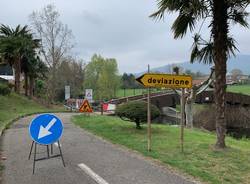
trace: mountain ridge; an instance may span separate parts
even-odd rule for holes
[[[151,72],[167,73],[171,73],[173,66],[177,66],[183,68],[185,72],[185,70],[190,70],[193,72],[200,72],[204,74],[209,74],[210,72],[210,68],[214,65],[209,65],[201,63],[196,62],[192,64],[190,62],[186,61],[186,62],[179,63],[175,63],[164,65],[164,66],[151,69]],[[234,57],[230,57],[227,62],[227,73],[229,73],[234,69],[239,69],[246,75],[250,75],[250,55],[237,55]],[[147,72],[136,73],[135,75],[138,76]]]

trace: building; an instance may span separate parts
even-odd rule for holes
[[[232,74],[227,74],[226,78],[226,82],[228,85],[232,85],[242,83],[240,84],[245,83],[249,83],[250,81],[250,76],[248,75],[241,74],[236,76],[230,75]]]
[[[3,64],[0,64],[0,81],[3,82],[14,83],[14,78],[13,71],[11,66],[5,63],[1,63]]]

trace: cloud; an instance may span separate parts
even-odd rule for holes
[[[38,0],[26,0],[24,1],[16,0],[1,1],[1,7],[5,7],[0,10],[0,23],[8,24],[12,26],[19,24],[28,24],[28,15],[35,10],[39,10],[49,3],[54,3],[61,16],[61,21],[69,26],[73,33],[75,38],[76,45],[73,52],[78,54],[79,57],[88,62],[95,52],[106,57],[116,58],[118,62],[120,73],[125,72],[139,72],[145,69],[149,63],[152,67],[156,67],[170,63],[188,61],[190,53],[190,48],[192,44],[192,35],[188,33],[184,39],[180,40],[174,40],[171,30],[171,25],[176,15],[175,14],[167,15],[164,21],[154,21],[148,16],[156,10],[156,0],[149,1],[141,0],[128,0],[124,1],[112,0]],[[250,53],[250,47],[248,46],[250,41],[249,30],[243,30],[236,26],[232,29],[240,49],[244,53]],[[208,35],[209,31],[204,28],[202,34]]]
[[[101,26],[103,21],[101,18],[101,16],[96,13],[88,11],[89,10],[83,10],[82,13],[83,22],[89,23],[90,25],[97,26]]]

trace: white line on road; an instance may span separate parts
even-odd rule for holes
[[[77,165],[87,174],[99,184],[108,184],[103,178],[98,175],[91,169],[86,165],[82,163]]]

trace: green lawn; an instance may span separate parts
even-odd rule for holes
[[[57,108],[49,109],[25,97],[17,95],[13,93],[9,96],[1,96],[0,94],[0,130],[2,130],[2,128],[12,120],[18,117],[23,115],[28,114],[39,112],[58,111],[58,110],[62,112],[63,108]]]
[[[80,115],[73,118],[75,124],[115,143],[123,145],[131,149],[136,150],[146,156],[157,159],[170,166],[198,178],[202,181],[215,184],[237,184],[241,183],[246,184],[250,184],[250,140],[238,140],[228,137],[226,139],[227,145],[230,147],[223,151],[214,150],[213,145],[215,142],[216,138],[214,134],[207,133],[197,130],[185,130],[185,142],[184,153],[180,153],[179,136],[180,132],[179,128],[165,125],[153,125],[152,130],[153,134],[152,139],[152,152],[147,153],[147,144],[146,127],[144,126],[143,130],[137,130],[132,123],[123,121],[116,117],[100,116],[95,115],[89,116]]]
[[[145,94],[147,93],[147,89],[146,88],[144,89],[121,89],[117,90],[115,95],[117,98],[124,97],[132,96],[137,95]],[[158,90],[156,89],[151,89],[152,92],[156,92]]]
[[[227,91],[231,92],[244,94],[249,95],[250,95],[250,85],[230,85],[232,86],[227,86]]]

